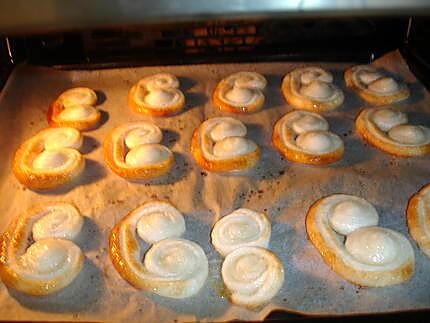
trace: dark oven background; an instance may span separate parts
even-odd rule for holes
[[[58,68],[104,68],[126,66],[185,64],[202,63],[272,61],[292,60],[301,61],[346,61],[366,63],[391,50],[399,48],[406,58],[412,70],[428,88],[430,84],[430,48],[427,44],[430,34],[430,17],[358,18],[275,19],[232,21],[209,21],[205,22],[155,25],[147,25],[143,27],[124,27],[112,29],[102,29],[8,37],[0,37],[0,87],[2,87],[14,65],[23,61],[36,65],[51,66]]]

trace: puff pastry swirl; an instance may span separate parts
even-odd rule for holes
[[[340,194],[336,194],[319,200],[310,207],[306,219],[306,227],[309,238],[321,255],[326,263],[338,274],[347,280],[360,286],[379,287],[402,283],[412,276],[415,262],[414,253],[410,242],[401,234],[392,230],[377,226],[378,220],[378,214],[372,205],[365,200],[354,196]]]
[[[406,114],[396,109],[388,107],[373,109],[368,108],[361,111],[357,117],[355,122],[358,133],[368,142],[377,148],[390,154],[402,157],[411,157],[422,156],[430,153],[430,129],[426,127],[408,124],[408,119]]]
[[[282,286],[284,279],[284,269],[282,263],[277,256],[265,248],[249,246],[245,246],[236,249],[227,255],[222,265],[222,277],[225,284],[231,293],[230,297],[233,303],[242,306],[253,308],[264,304],[274,297]]]
[[[74,128],[61,127],[59,128],[49,128],[42,130],[19,146],[15,154],[13,164],[13,172],[20,183],[29,188],[34,189],[49,189],[57,187],[66,183],[77,177],[84,169],[85,161],[79,150],[83,142],[83,138],[78,130]]]
[[[288,113],[275,123],[272,135],[272,143],[277,149],[287,160],[301,163],[318,165],[332,163],[338,160],[342,157],[344,149],[343,142],[339,136],[329,131],[329,126],[327,121],[321,116],[316,113],[305,111],[293,111]]]
[[[408,205],[406,214],[407,216],[407,222],[410,234],[417,243],[423,252],[430,258],[430,184],[428,184],[425,186],[411,198]]]
[[[49,125],[57,127],[71,127],[80,130],[89,130],[98,126],[101,116],[100,112],[95,106],[97,103],[97,94],[92,89],[84,87],[76,87],[63,92],[50,106],[47,117]]]
[[[252,210],[242,208],[236,210],[217,221],[213,228],[211,235],[211,241],[217,251],[224,257],[233,250],[245,246],[257,246],[267,248],[269,244],[271,232],[271,223],[265,214],[256,212]]]
[[[287,102],[296,109],[309,110],[309,111],[320,112],[332,110],[336,108],[342,104],[344,100],[344,94],[337,86],[333,84],[333,75],[320,67],[306,67],[295,69],[286,75],[282,82],[281,88]]]
[[[219,117],[206,120],[195,130],[191,142],[191,153],[198,164],[203,168],[212,172],[224,172],[245,170],[254,166],[260,158],[260,148],[251,140],[245,138],[247,131],[246,127],[241,121],[226,117]]]
[[[179,80],[173,74],[167,73],[161,73],[149,76],[142,79],[130,89],[128,96],[128,103],[133,111],[153,116],[166,116],[174,114],[180,111],[183,107],[185,103],[185,96],[179,88]]]
[[[149,244],[155,243],[166,238],[179,238],[185,231],[185,222],[182,215],[174,206],[169,203],[161,201],[152,201],[145,204],[133,211],[134,214],[140,218],[136,224],[139,237]]]
[[[2,280],[8,287],[30,295],[40,296],[54,293],[66,287],[74,280],[81,270],[84,264],[84,256],[80,248],[70,240],[75,239],[81,230],[83,223],[83,219],[78,210],[72,204],[61,202],[53,202],[35,206],[11,222],[0,238],[0,275]],[[30,240],[32,244],[28,246]]]
[[[157,126],[149,122],[139,121],[121,125],[110,132],[104,142],[104,154],[105,160],[110,169],[118,175],[128,179],[151,179],[165,175],[171,168],[174,163],[174,159],[173,154],[170,149],[160,144],[162,137],[162,132]]]
[[[169,298],[186,298],[197,294],[206,281],[208,274],[208,260],[202,248],[197,244],[191,241],[174,237],[178,231],[168,233],[164,235],[162,240],[154,239],[157,240],[146,253],[142,264],[142,250],[139,243],[138,236],[140,236],[139,223],[149,214],[144,210],[149,207],[154,215],[157,211],[154,207],[159,206],[159,212],[172,212],[173,206],[166,206],[167,202],[151,202],[151,204],[145,204],[127,215],[113,228],[110,237],[110,256],[115,268],[124,279],[137,288],[146,290]],[[154,232],[167,225],[163,221],[156,220],[153,224]]]
[[[260,74],[253,72],[237,72],[221,80],[216,87],[213,96],[213,102],[216,107],[223,111],[234,113],[250,113],[259,110],[264,105],[265,97],[263,91],[267,84],[266,78]]]
[[[369,65],[357,65],[359,66],[354,66],[346,70],[344,74],[346,85],[358,94],[364,100],[374,105],[386,105],[403,100],[409,97],[410,93],[406,84],[391,77],[386,75],[387,73]]]

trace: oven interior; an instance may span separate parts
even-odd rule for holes
[[[23,62],[38,66],[47,66],[60,69],[96,69],[137,66],[193,64],[206,63],[284,61],[317,61],[367,63],[392,50],[399,49],[405,58],[410,68],[420,81],[429,89],[430,85],[430,48],[427,43],[430,36],[430,18],[425,16],[358,16],[322,17],[260,18],[175,22],[159,22],[142,25],[103,27],[44,32],[6,32],[0,38],[0,89],[3,87],[14,67]],[[420,311],[350,317],[315,318],[282,312],[273,312],[266,318],[270,320],[311,321],[338,321],[347,319],[353,321],[367,321],[375,319],[386,321],[414,316],[418,319],[428,316],[429,311]]]

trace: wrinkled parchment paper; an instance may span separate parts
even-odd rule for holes
[[[345,91],[346,99],[342,107],[325,114],[333,131],[339,134],[345,142],[345,154],[341,161],[331,166],[313,167],[283,161],[271,145],[272,126],[279,118],[290,110],[280,92],[281,77],[295,67],[304,64],[278,63],[206,65],[132,68],[86,71],[60,71],[23,65],[14,71],[3,91],[0,102],[0,168],[0,228],[2,232],[9,221],[32,205],[40,202],[61,200],[75,203],[86,217],[84,231],[78,243],[85,252],[87,260],[83,271],[69,287],[55,295],[40,298],[25,296],[0,284],[0,318],[4,320],[80,320],[103,321],[225,321],[233,318],[261,320],[274,308],[313,314],[330,314],[395,311],[430,307],[430,261],[413,243],[416,256],[416,272],[409,282],[394,287],[361,289],[346,282],[327,267],[307,238],[304,226],[307,209],[316,200],[332,193],[345,193],[361,196],[375,205],[381,216],[381,225],[407,234],[404,214],[409,197],[430,180],[429,158],[402,159],[393,157],[368,146],[355,133],[353,120],[364,103],[344,87],[342,72],[350,64],[318,64],[334,73],[336,83]],[[135,289],[121,278],[110,262],[107,243],[110,230],[116,222],[132,209],[153,198],[168,199],[185,215],[187,230],[184,237],[198,242],[206,252],[210,265],[209,279],[198,296],[182,300],[172,300]],[[84,148],[87,164],[84,175],[78,183],[59,190],[43,193],[31,191],[20,185],[12,174],[10,166],[14,152],[20,143],[47,125],[46,114],[49,104],[64,90],[76,86],[87,86],[97,90],[103,99],[99,107],[103,111],[103,126],[86,134]],[[285,268],[285,284],[271,303],[259,310],[253,311],[233,306],[223,296],[223,285],[220,273],[221,259],[209,242],[210,229],[218,219],[239,207],[245,207],[268,213],[272,221],[272,235],[270,247],[283,261]],[[262,147],[262,160],[254,170],[245,176],[211,174],[200,169],[188,151],[192,131],[206,118],[225,115],[212,107],[210,96],[217,82],[226,75],[241,70],[256,71],[265,75],[269,82],[266,94],[267,101],[262,111],[251,115],[235,116],[247,125],[250,137]],[[150,119],[163,129],[164,143],[173,150],[176,160],[175,167],[167,178],[149,183],[131,183],[112,173],[104,164],[101,145],[108,131],[124,122]],[[178,76],[186,96],[187,107],[181,114],[168,118],[151,118],[132,113],[126,103],[128,89],[141,78],[154,73],[168,71]],[[430,126],[430,96],[411,73],[398,52],[391,52],[374,63],[402,76],[409,84],[412,95],[405,103],[398,104],[413,121]]]

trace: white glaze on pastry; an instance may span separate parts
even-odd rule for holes
[[[363,227],[374,226],[378,225],[379,217],[377,211],[370,203],[363,199],[351,197],[351,199],[347,199],[338,203],[333,205],[333,208],[330,212],[328,219],[331,226],[336,232],[342,235],[347,235],[355,230]]]
[[[127,148],[131,149],[136,147],[140,145],[149,144],[157,144],[161,142],[163,137],[162,133],[159,127],[151,123],[147,122],[140,122],[139,127],[135,127],[129,131],[127,133],[125,137],[125,143]]]
[[[32,238],[36,241],[46,238],[55,238],[71,240],[75,240],[78,236],[84,224],[84,220],[77,209],[73,205],[65,203],[60,203],[61,207],[52,207],[46,210],[46,214],[44,216],[34,223],[32,230]]]
[[[64,91],[58,98],[62,103],[66,109],[70,107],[77,106],[94,106],[97,101],[97,95],[92,89],[84,87],[77,87]]]
[[[53,151],[57,149],[64,148],[80,149],[83,143],[83,138],[80,132],[73,128],[49,128],[44,130],[43,137],[44,146],[45,150]]]
[[[79,148],[82,147],[83,139],[79,131],[73,128],[51,128],[46,130],[40,140],[44,140],[44,149],[33,158],[32,165],[35,169],[44,170],[67,168],[72,167],[74,162],[74,156]]]
[[[359,261],[371,265],[385,265],[393,262],[398,255],[401,247],[393,231],[385,228],[377,227],[362,227],[350,233],[346,238],[345,247],[348,252]]]
[[[246,127],[243,123],[239,122],[230,122],[234,119],[223,119],[211,128],[209,135],[211,139],[215,142],[217,142],[229,137],[245,137],[247,133]],[[225,120],[227,122],[221,122]]]
[[[241,247],[233,251],[227,255],[222,265],[222,277],[225,284],[231,293],[231,301],[239,306],[256,307],[266,303],[276,295],[283,284],[284,278],[284,270],[281,261],[273,253],[266,249],[259,247]]]
[[[141,217],[136,223],[138,236],[148,243],[151,244],[167,238],[179,238],[185,231],[185,222],[181,213],[169,203],[158,201],[154,201],[145,204],[133,211],[136,215]]]
[[[390,129],[388,133],[388,137],[400,144],[413,145],[420,145],[428,143],[430,140],[430,129],[422,126],[408,125],[399,125]]]
[[[61,151],[54,151],[44,150],[34,158],[32,166],[36,170],[45,170],[54,169],[62,167],[67,167],[66,163],[71,160],[69,160],[67,154]]]
[[[408,119],[406,114],[400,111],[388,108],[380,109],[376,110],[373,114],[373,121],[378,127],[382,131],[387,132],[392,128],[398,125],[406,124],[408,123]]]
[[[291,125],[292,129],[299,135],[307,132],[318,131],[329,131],[329,125],[327,121],[319,115],[311,113],[306,113],[298,116]]]
[[[147,252],[144,259],[144,265],[148,275],[146,279],[151,280],[151,284],[157,286],[158,283],[163,285],[170,281],[169,289],[173,289],[164,295],[162,289],[153,288],[153,291],[163,296],[175,298],[184,298],[196,295],[203,286],[206,281],[208,274],[208,260],[203,250],[197,243],[183,239],[164,239],[154,244]],[[180,288],[173,288],[176,283]],[[180,295],[175,293],[180,291]]]
[[[246,246],[257,246],[266,248],[268,247],[271,233],[271,226],[270,222],[265,214],[242,208],[235,211],[225,216],[215,223],[211,235],[211,241],[217,251],[224,257],[232,251],[238,248]]]
[[[309,132],[303,133],[296,137],[296,145],[304,151],[308,152],[312,154],[320,154],[327,153],[333,150],[335,144],[332,139],[331,133],[327,131],[313,131]]]
[[[79,121],[85,119],[91,118],[92,117],[98,113],[97,109],[91,106],[77,105],[75,105],[65,109],[59,114],[57,118],[61,120],[72,121]]]
[[[6,232],[1,239],[2,247],[0,253],[0,272],[3,282],[8,286],[30,295],[46,295],[56,292],[70,284],[80,272],[84,263],[84,256],[80,248],[69,239],[76,238],[82,227],[83,220],[78,211],[73,205],[61,202],[43,204],[32,208],[16,220],[10,223]],[[31,241],[31,233],[35,242],[28,246],[29,241]]]
[[[129,150],[125,157],[125,164],[131,167],[139,167],[152,165],[160,163],[167,159],[171,154],[170,150],[166,147],[162,145],[156,144],[145,144],[133,148]]]

